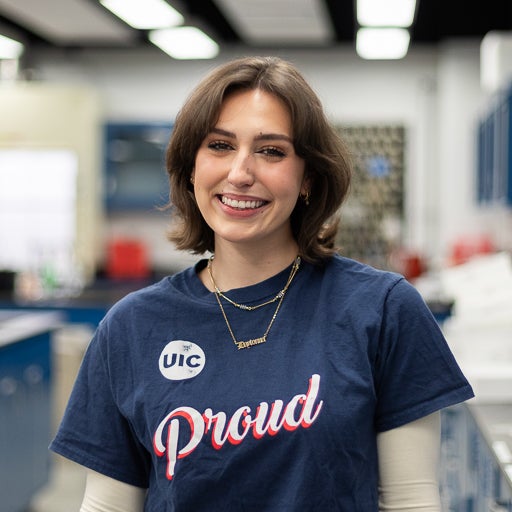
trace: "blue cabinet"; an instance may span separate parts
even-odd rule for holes
[[[165,164],[165,152],[170,136],[172,125],[168,123],[110,123],[105,126],[105,180],[104,187],[106,208],[108,212],[123,211],[150,211],[167,204],[169,195],[169,187]]]
[[[480,121],[477,136],[477,199],[480,204],[503,204],[512,205],[512,85],[494,100],[492,107]]]
[[[51,376],[51,363],[50,340],[52,329],[58,325],[58,316],[51,313],[30,314],[1,311],[0,320],[0,498],[0,511],[5,512],[21,512],[26,508],[35,492],[47,483],[49,472],[49,457],[48,448],[51,432],[51,407],[50,398]]]
[[[442,411],[442,435],[440,477],[443,512],[512,512],[512,482],[510,478],[509,464],[495,450],[500,447],[508,454],[512,446],[510,434],[512,426],[512,405],[472,405],[462,404]]]

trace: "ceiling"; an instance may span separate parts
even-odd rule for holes
[[[274,47],[323,48],[344,44],[354,44],[356,28],[354,0],[167,0],[184,15],[186,24],[197,25],[223,46],[233,45],[257,48]],[[0,33],[23,40],[28,50],[48,47],[67,48],[129,48],[148,45],[147,32],[132,29],[101,6],[98,0],[0,0]],[[491,30],[512,31],[512,0],[418,0],[415,22],[411,30],[411,47],[420,44],[436,44],[452,38],[481,38]]]

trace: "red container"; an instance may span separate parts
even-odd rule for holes
[[[150,273],[146,246],[141,241],[134,239],[117,239],[112,241],[108,245],[107,252],[106,273],[109,278],[116,279],[138,279],[148,277]]]

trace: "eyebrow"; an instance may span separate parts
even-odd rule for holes
[[[282,140],[293,144],[293,140],[288,136],[284,134],[272,133],[261,133],[255,137],[255,140],[260,141],[265,141]],[[234,133],[220,128],[214,127],[210,133],[212,133],[236,139],[236,134]]]

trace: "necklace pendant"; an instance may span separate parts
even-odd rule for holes
[[[215,296],[230,335],[234,343],[239,350],[265,343],[267,340],[267,336],[276,318],[287,291],[299,268],[301,260],[299,255],[295,260],[287,282],[282,290],[278,292],[274,298],[253,306],[246,305],[237,303],[222,293],[216,284],[212,273],[211,264],[214,256],[212,255],[208,261],[207,267],[213,287],[215,291]],[[255,310],[278,301],[278,303],[266,330],[263,336],[245,341],[237,341],[232,329],[221,301],[221,297],[234,306],[242,310],[249,311]]]
[[[264,336],[246,341],[237,341],[236,343],[239,350],[252,347],[252,346],[264,343],[266,342],[266,335],[264,335]]]

